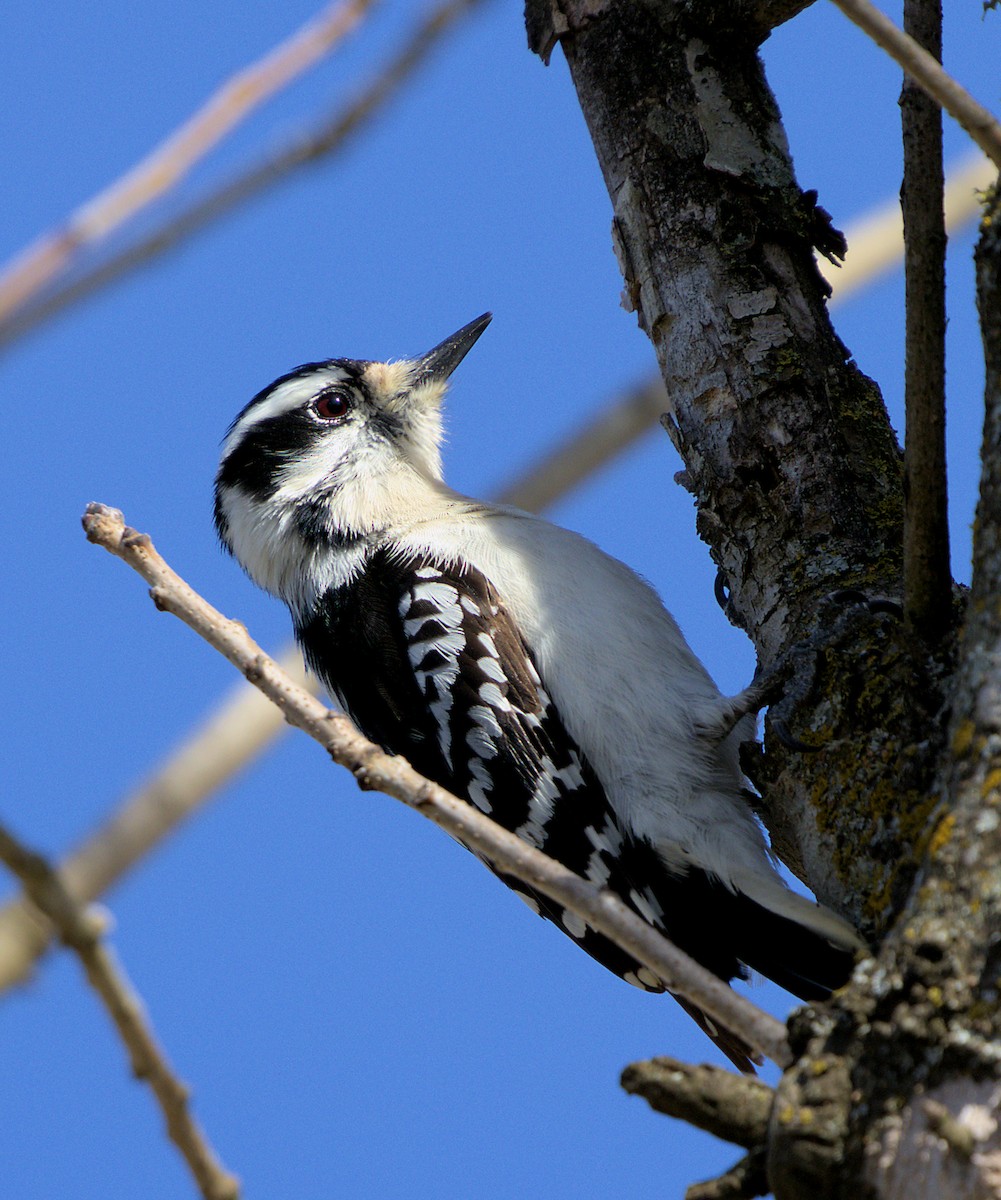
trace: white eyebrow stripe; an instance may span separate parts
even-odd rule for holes
[[[253,406],[237,423],[226,439],[222,451],[223,460],[238,445],[249,429],[262,422],[282,415],[304,404],[325,387],[334,383],[350,381],[348,374],[341,368],[331,366],[319,368],[304,376],[286,380],[277,386],[262,400]]]

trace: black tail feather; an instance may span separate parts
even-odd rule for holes
[[[740,893],[733,895],[732,941],[738,956],[749,967],[805,1001],[820,1001],[828,998],[831,992],[847,983],[854,967],[854,950],[832,943],[827,937],[787,916],[774,912]]]
[[[728,1059],[744,1074],[756,1075],[755,1067],[763,1064],[763,1057],[754,1051],[752,1047],[736,1034],[711,1019],[703,1011],[683,997],[670,993],[677,1002]]]

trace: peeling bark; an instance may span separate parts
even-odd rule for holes
[[[624,300],[654,342],[669,395],[667,428],[685,463],[684,482],[697,498],[697,526],[730,589],[728,615],[753,637],[762,666],[769,667],[801,645],[795,736],[820,748],[814,755],[795,754],[768,738],[768,754],[748,766],[766,801],[761,814],[779,854],[824,901],[852,917],[870,939],[879,937],[903,902],[912,882],[930,809],[928,798],[943,734],[942,700],[949,643],[935,661],[891,618],[861,610],[845,615],[824,601],[831,592],[851,586],[874,596],[901,596],[902,458],[878,391],[855,367],[831,326],[813,248],[833,257],[844,245],[815,198],[796,184],[781,121],[757,54],[760,26],[737,24],[747,6],[607,0],[534,0],[529,6],[530,35],[538,48],[562,44],[613,204],[613,241],[625,282]]]
[[[901,457],[877,389],[857,370],[831,328],[813,252],[839,253],[839,235],[795,180],[777,110],[755,51],[764,31],[753,14],[782,6],[647,0],[528,0],[529,41],[545,55],[559,42],[565,52],[612,201],[614,245],[626,284],[623,298],[655,345],[670,401],[666,426],[685,463],[683,478],[698,502],[698,527],[729,587],[728,614],[753,637],[763,666],[787,666],[794,735],[816,746],[815,754],[790,753],[766,737],[766,751],[746,766],[762,793],[762,814],[780,854],[823,899],[856,919],[877,953],[828,1004],[799,1010],[789,1021],[794,1061],[775,1092],[767,1123],[744,1166],[708,1187],[733,1195],[764,1164],[776,1200],[859,1200],[943,1196],[960,1200],[1001,1195],[1001,632],[1001,208],[995,197],[978,250],[978,293],[988,367],[983,479],[969,607],[954,599],[941,643],[927,646],[884,605],[859,603],[860,596],[900,597],[903,499]],[[696,1121],[705,1096],[692,1097],[693,1077],[645,1065],[627,1072],[629,1086]]]

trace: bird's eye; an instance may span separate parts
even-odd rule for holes
[[[344,391],[332,390],[321,393],[313,402],[312,407],[317,416],[326,421],[336,421],[345,417],[351,409],[351,399]]]

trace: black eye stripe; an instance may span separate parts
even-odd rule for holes
[[[238,486],[252,495],[262,499],[270,495],[278,484],[278,479],[287,462],[308,451],[316,440],[316,422],[300,409],[296,412],[286,413],[262,421],[251,427],[221,463],[218,478],[220,485]]]

